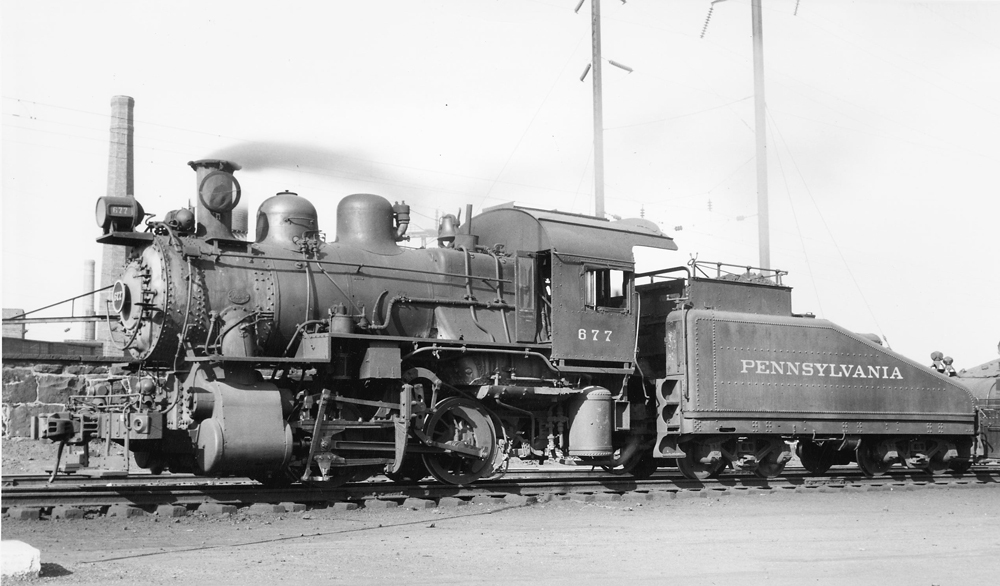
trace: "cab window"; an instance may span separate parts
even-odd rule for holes
[[[599,308],[608,309],[625,310],[629,308],[631,272],[613,269],[587,267],[585,271],[585,306],[595,309]]]

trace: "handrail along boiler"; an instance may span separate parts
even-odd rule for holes
[[[704,275],[699,264],[636,276],[632,248],[638,246],[676,251],[674,242],[649,221],[604,219],[509,205],[488,209],[474,218],[442,217],[436,248],[404,247],[410,208],[367,193],[347,196],[338,203],[335,242],[326,242],[313,204],[291,192],[278,193],[259,206],[254,243],[234,237],[230,216],[241,194],[234,162],[206,160],[190,163],[197,173],[198,208],[176,210],[136,231],[145,213],[132,198],[101,198],[98,203],[99,243],[125,247],[128,257],[111,295],[116,340],[131,361],[131,375],[93,384],[65,412],[39,416],[35,435],[80,446],[97,437],[124,444],[141,467],[216,476],[239,475],[278,485],[296,480],[332,485],[385,472],[394,478],[423,478],[428,472],[443,483],[466,484],[502,471],[510,455],[528,459],[562,458],[644,477],[661,465],[676,464],[690,478],[705,478],[730,465],[772,477],[791,457],[789,442],[797,440],[800,459],[813,472],[854,460],[869,474],[883,473],[894,462],[925,469],[965,468],[984,453],[971,394],[951,380],[824,320],[791,314],[790,290],[773,274]]]

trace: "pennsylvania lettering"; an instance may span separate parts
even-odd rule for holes
[[[817,377],[852,378],[904,379],[898,367],[893,367],[873,365],[838,364],[740,359],[742,367],[741,373],[750,374],[756,374]]]

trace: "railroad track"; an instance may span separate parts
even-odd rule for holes
[[[485,481],[466,487],[447,486],[434,483],[397,483],[380,478],[330,489],[296,485],[285,488],[270,488],[246,479],[208,479],[187,475],[154,476],[143,474],[117,478],[96,478],[60,476],[51,484],[46,476],[3,476],[2,503],[4,514],[21,518],[52,517],[71,509],[90,516],[105,514],[114,507],[150,513],[164,506],[172,507],[171,514],[181,514],[194,509],[233,511],[233,507],[295,503],[296,508],[324,507],[339,503],[346,507],[406,505],[424,507],[465,502],[525,503],[554,498],[568,498],[580,501],[685,497],[724,494],[850,490],[879,490],[962,487],[1000,487],[1000,467],[993,466],[962,475],[953,474],[931,475],[902,470],[876,478],[867,478],[853,468],[836,469],[823,477],[808,476],[804,470],[790,468],[780,477],[765,480],[749,474],[733,473],[702,481],[688,480],[672,469],[661,470],[648,479],[642,480],[579,468],[513,470],[500,479]]]

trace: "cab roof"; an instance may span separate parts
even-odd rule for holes
[[[472,234],[479,236],[479,244],[486,246],[502,243],[508,251],[540,251],[549,250],[561,257],[576,257],[630,264],[634,263],[632,247],[639,246],[670,250],[678,250],[673,239],[663,234],[653,222],[639,218],[611,221],[597,217],[519,206],[509,203],[487,209],[472,219]]]

